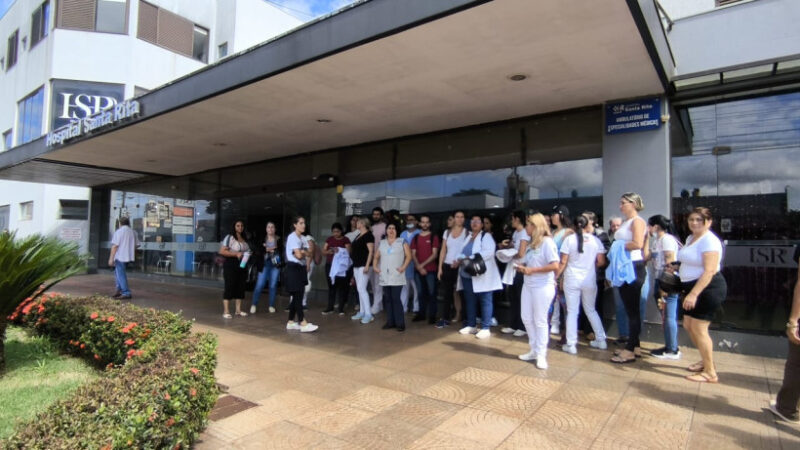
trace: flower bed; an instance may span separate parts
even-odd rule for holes
[[[72,397],[58,402],[30,422],[19,425],[15,434],[6,441],[0,443],[0,447],[23,448],[187,448],[203,428],[218,394],[213,374],[216,364],[216,338],[209,333],[190,335],[191,323],[173,313],[140,308],[103,297],[73,297],[55,294],[46,294],[34,300],[27,299],[8,317],[12,322],[32,328],[38,333],[50,336],[68,352],[84,358],[105,371],[105,376],[95,382],[82,386]]]

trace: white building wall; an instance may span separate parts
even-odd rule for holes
[[[127,34],[89,32],[55,28],[58,2],[50,1],[50,21],[48,36],[30,50],[31,14],[45,0],[17,0],[0,20],[0,57],[5,58],[7,38],[19,28],[19,45],[17,63],[11,70],[0,70],[0,134],[13,127],[17,145],[17,103],[40,87],[45,86],[42,118],[43,134],[50,130],[51,80],[69,80],[124,84],[126,99],[133,96],[135,87],[154,89],[206,66],[206,64],[137,38],[139,0],[129,0]],[[172,12],[209,30],[209,64],[217,60],[217,44],[228,41],[228,54],[236,53],[300,25],[301,21],[260,0],[147,0],[152,4]],[[52,235],[80,236],[81,250],[87,251],[89,221],[60,220],[60,199],[90,200],[90,190],[86,188],[16,182],[0,180],[0,206],[9,205],[9,230],[16,230],[20,237],[36,233]],[[34,212],[31,220],[20,221],[20,203],[34,201]]]

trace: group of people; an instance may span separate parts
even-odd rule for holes
[[[235,300],[235,315],[247,315],[240,306],[244,295],[244,260],[253,257],[259,274],[250,311],[255,313],[262,290],[269,286],[269,312],[275,312],[276,287],[281,269],[290,300],[287,330],[314,331],[319,327],[304,320],[304,304],[317,251],[326,258],[328,302],[323,314],[345,314],[351,283],[357,289],[358,305],[352,319],[368,325],[385,308],[384,328],[405,331],[408,309],[414,311],[413,322],[424,321],[443,329],[455,319],[461,322],[459,333],[486,340],[493,333],[495,292],[504,291],[511,306],[510,321],[500,332],[527,337],[531,349],[518,357],[546,370],[549,334],[563,334],[561,350],[576,355],[580,317],[591,348],[608,349],[606,334],[598,308],[602,306],[601,296],[607,284],[614,288],[620,340],[625,346],[616,350],[610,361],[621,364],[634,362],[641,356],[640,341],[648,275],[659,281],[665,272],[680,276],[680,287],[665,292],[656,280],[654,295],[663,313],[665,346],[650,353],[659,358],[680,359],[677,337],[678,305],[684,312],[683,325],[703,359],[689,366],[689,381],[717,383],[708,326],[725,298],[727,286],[720,272],[722,244],[711,230],[712,218],[708,208],[696,208],[687,216],[690,234],[682,246],[669,219],[659,214],[646,220],[638,215],[645,207],[639,194],[627,193],[620,198],[621,218],[610,219],[609,235],[600,228],[595,214],[587,211],[573,218],[565,206],[556,206],[549,215],[512,212],[508,237],[496,238],[491,229],[491,219],[455,210],[441,235],[431,231],[431,216],[407,214],[403,226],[397,212],[387,214],[380,208],[373,209],[371,218],[353,216],[348,232],[336,222],[320,251],[306,231],[305,217],[295,217],[292,231],[283,245],[272,222],[267,225],[264,241],[252,249],[245,238],[243,221],[237,221],[230,235],[223,240],[219,254],[225,258],[224,316],[231,319],[230,300]],[[438,306],[439,286],[444,296],[441,311]]]

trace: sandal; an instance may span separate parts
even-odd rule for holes
[[[240,311],[235,314],[242,317],[246,317],[248,314],[242,311]]]
[[[630,363],[636,361],[635,355],[630,352],[624,353],[627,352],[623,350],[616,355],[610,359],[611,362],[619,364]],[[632,356],[624,357],[628,355]]]
[[[704,368],[703,362],[702,361],[689,365],[686,369],[687,371],[692,372],[703,372]]]
[[[223,318],[227,319],[231,319],[232,317],[232,315],[227,313],[225,314],[223,314]]]
[[[687,375],[685,378],[690,381],[702,383],[708,383],[715,384],[719,382],[719,377],[715,376],[713,377],[705,372],[701,372],[691,375]]]
[[[641,358],[642,356],[641,349],[640,347],[636,347],[633,352],[635,357],[637,358]],[[624,349],[618,349],[614,351],[614,356],[619,356],[623,351],[627,351]]]

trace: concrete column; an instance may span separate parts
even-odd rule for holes
[[[671,217],[671,195],[670,136],[668,123],[662,123],[658,129],[609,135],[605,133],[605,117],[603,127],[603,216],[606,227],[609,217],[619,214],[619,199],[624,192],[637,192],[643,199],[646,208],[639,214],[646,219],[651,215],[660,214]],[[661,99],[662,115],[668,111],[667,99]]]
[[[605,116],[603,122],[603,217],[606,227],[611,216],[621,216],[619,209],[619,199],[624,192],[636,192],[643,198],[645,209],[639,214],[646,220],[657,213],[671,218],[671,176],[669,123],[664,123],[657,129],[608,135],[605,130]],[[652,296],[652,279],[650,293],[647,303],[646,322],[661,322],[661,317]],[[661,98],[662,116],[669,110],[666,99]]]

